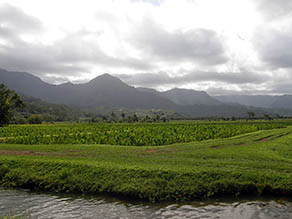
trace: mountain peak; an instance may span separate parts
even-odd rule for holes
[[[123,82],[118,78],[113,76],[107,73],[105,73],[96,77],[90,81],[89,80],[89,84],[90,82],[103,81],[118,81]]]
[[[107,73],[100,75],[88,82],[87,85],[95,89],[103,89],[107,90],[123,88],[127,88],[131,87],[118,78],[111,75]]]
[[[105,74],[102,74],[96,77],[95,79],[120,79],[116,77],[115,77],[108,73],[103,73]]]
[[[69,81],[67,82],[66,82],[62,84],[59,85],[66,86],[73,86],[73,83]]]
[[[96,77],[103,78],[116,78],[108,73],[105,73]]]

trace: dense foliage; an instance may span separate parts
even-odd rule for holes
[[[170,123],[161,123],[149,124],[145,123],[127,124],[68,124],[24,125],[20,126],[18,125],[6,127],[0,129],[0,141],[4,143],[17,144],[99,144],[122,145],[134,146],[153,145],[151,146],[166,145],[176,143],[182,143],[206,140],[209,139],[224,138],[255,131],[260,130],[286,127],[287,123],[274,121],[269,123],[265,122],[238,122],[234,123],[228,122],[222,123],[192,122]]]
[[[1,84],[0,85],[0,126],[5,125],[3,124],[8,124],[11,120],[13,116],[13,114],[16,108],[20,108],[23,107],[23,103],[19,96],[13,91],[8,89],[5,85]]]
[[[27,123],[35,123],[35,117],[39,117],[37,123],[43,122],[70,121],[75,121],[79,120],[83,118],[88,118],[88,119],[92,117],[92,115],[84,112],[75,108],[62,104],[53,104],[36,98],[23,96],[21,98],[25,104],[24,108],[18,110],[13,119],[14,123],[22,124]]]
[[[60,122],[69,121],[74,122],[78,121],[85,122],[83,121],[92,122],[107,122],[111,123],[124,122],[158,122],[160,121],[165,122],[170,119],[177,118],[181,118],[181,116],[176,113],[172,111],[166,110],[150,110],[124,109],[118,108],[116,109],[103,107],[97,108],[92,111],[88,111],[88,109],[79,109],[75,107],[62,104],[55,104],[44,101],[33,97],[21,96],[21,98],[26,106],[17,110],[13,118],[11,123],[18,124],[22,124],[35,123],[31,121],[34,120],[37,115],[40,121],[38,122]]]

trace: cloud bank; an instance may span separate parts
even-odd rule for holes
[[[12,0],[8,1],[0,0],[0,68],[11,70],[30,72],[51,83],[59,83],[69,81],[84,81],[89,80],[105,72],[116,75],[126,82],[132,85],[165,89],[175,87],[180,87],[209,90],[214,93],[234,92],[241,93],[268,93],[272,94],[291,93],[292,75],[291,71],[292,65],[292,2],[288,0],[252,0],[240,1],[224,0],[217,2],[210,0],[183,1],[171,0],[167,1],[161,0],[77,1],[54,0],[43,2],[35,0]]]

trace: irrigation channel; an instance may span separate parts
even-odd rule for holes
[[[48,194],[31,192],[24,190],[13,190],[5,189],[0,187],[0,218],[91,218],[109,219],[114,218],[132,218],[136,219],[145,218],[191,218],[242,219],[269,219],[273,218],[288,219],[292,219],[292,201],[284,199],[270,200],[226,200],[216,201],[192,202],[175,204],[173,203],[153,204],[115,199],[106,197],[88,197]]]

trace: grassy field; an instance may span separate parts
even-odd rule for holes
[[[188,143],[182,143],[160,146],[146,146],[140,147],[112,145],[60,144],[29,145],[17,144],[0,144],[0,184],[9,187],[20,187],[45,191],[93,194],[103,193],[142,199],[151,201],[182,200],[189,200],[226,195],[238,196],[245,195],[276,195],[291,196],[292,192],[292,127],[256,131],[224,139],[217,139]]]

